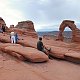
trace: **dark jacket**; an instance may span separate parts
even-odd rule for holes
[[[39,41],[37,43],[37,49],[41,51],[43,51],[44,46],[43,48],[43,42]]]

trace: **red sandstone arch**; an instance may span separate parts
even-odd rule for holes
[[[69,27],[72,31],[72,41],[76,41],[80,42],[80,41],[76,40],[79,39],[80,39],[80,35],[79,37],[80,33],[79,35],[80,31],[76,26],[74,23],[74,21],[68,20],[64,20],[61,24],[59,30],[58,38],[56,40],[64,41],[63,40],[64,38],[62,32],[63,34],[64,29],[67,27]]]

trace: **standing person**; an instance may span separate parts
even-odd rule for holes
[[[15,33],[15,40],[17,44],[18,39],[18,35],[19,34]]]
[[[38,50],[43,52],[47,55],[49,56],[49,53],[47,51],[49,50],[43,45],[42,38],[43,37],[39,37],[39,41],[37,43],[37,48]]]
[[[16,33],[12,32],[10,33],[11,43],[15,43],[14,44],[16,43],[15,34]]]

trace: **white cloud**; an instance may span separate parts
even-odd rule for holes
[[[57,24],[57,22],[53,23],[54,22],[50,22],[48,23],[42,23],[44,24],[40,23],[42,24],[38,23],[40,24],[35,24],[36,29],[34,30],[38,31],[42,31],[40,30],[46,31],[50,30],[51,31],[58,30],[58,28],[60,25],[59,21]]]
[[[50,3],[50,0],[38,0],[38,3],[44,5],[46,5]]]
[[[20,21],[24,19],[24,15],[19,11],[16,9],[12,9],[10,5],[9,6],[10,2],[9,1],[11,0],[1,0],[0,3],[0,15],[5,21],[7,26],[8,26],[12,24],[16,25],[18,21]]]
[[[80,10],[79,12],[80,6],[80,0],[0,0],[0,17],[2,17],[5,21],[8,27],[11,23],[12,24],[16,25],[17,23],[17,22],[25,20],[32,20],[35,26],[36,31],[38,29],[45,29],[43,28],[47,29],[45,28],[49,29],[48,28],[52,29],[53,26],[54,29],[56,29],[60,26],[58,26],[54,27],[54,25],[58,24],[60,25],[61,22],[65,19],[70,19],[75,21],[78,22],[80,21]],[[52,26],[52,27],[48,27],[51,26]]]

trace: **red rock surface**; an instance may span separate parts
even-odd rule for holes
[[[29,65],[24,65],[20,62],[16,62],[12,60],[6,60],[8,61],[4,61],[0,62],[0,66],[1,64],[0,69],[0,73],[1,71],[0,76],[0,80],[19,80],[17,79],[22,80],[35,80],[33,79],[38,80],[44,80],[44,79],[37,75],[36,76],[36,71],[32,70],[31,69]],[[3,65],[3,63],[4,63],[4,64]]]
[[[66,61],[58,60],[52,59],[54,60],[49,60],[49,62],[45,63],[41,63],[37,64],[27,63],[27,62],[25,63],[21,61],[19,61],[13,58],[13,59],[9,57],[7,58],[9,59],[5,59],[8,55],[3,57],[5,58],[4,59],[6,60],[1,59],[3,60],[0,60],[0,80],[18,80],[16,79],[23,80],[54,80],[52,79],[57,80],[70,80],[68,79],[73,80],[79,80],[80,78],[80,66],[78,65],[67,62]]]
[[[34,23],[31,21],[27,20],[27,21],[18,22],[18,24],[14,27],[19,29],[15,32],[19,32],[19,30],[22,30],[23,34],[28,36],[37,37],[38,37],[38,36],[34,28]]]
[[[1,51],[5,52],[12,55],[13,56],[17,57],[21,60],[27,60],[33,62],[43,62],[48,61],[48,56],[42,52],[37,50],[37,49],[29,47],[24,47],[18,44],[1,44],[1,48],[0,46]]]
[[[4,20],[0,17],[0,28],[1,26],[6,24]]]
[[[5,33],[6,34],[0,33],[0,42],[6,43],[10,43],[10,34],[8,35]]]
[[[26,20],[28,21],[24,21],[18,22],[18,24],[14,27],[19,28],[23,29],[21,28],[23,28],[30,31],[35,31],[34,27],[34,23],[32,21]]]
[[[14,25],[10,25],[10,28],[14,28]]]
[[[80,61],[80,57],[78,57],[79,55],[80,56],[79,52],[74,52],[73,49],[74,48],[70,48],[70,44],[58,41],[48,40],[44,39],[43,41],[45,46],[49,48],[51,48],[51,52],[49,54],[53,56],[54,57],[63,59],[67,59],[66,58],[64,55],[67,53],[71,53],[69,54],[74,53],[74,55],[74,56],[77,55],[78,54],[78,56],[76,57],[78,58],[74,58],[73,56],[68,56],[67,60],[69,60],[70,61],[69,57],[72,57],[72,59],[75,59],[73,60],[72,61],[75,62],[73,61],[78,62]],[[20,44],[27,47],[37,48],[37,47],[36,44],[37,46],[37,41],[38,39],[37,38],[27,37],[23,36],[19,36],[20,40],[17,42]],[[1,36],[2,36],[4,35],[2,33],[1,35],[0,37],[1,37],[2,41],[3,42],[4,41],[5,42],[9,42],[9,38],[8,40],[9,35],[5,34],[7,35],[3,37],[2,38]],[[22,59],[24,58],[20,57],[18,57]],[[12,54],[14,54],[13,52]],[[7,38],[6,39],[6,37],[7,37]],[[0,39],[0,41],[1,41],[1,40]],[[15,54],[16,56],[16,53]],[[76,61],[76,59],[77,59],[77,60]],[[76,54],[76,53],[77,53],[77,54]]]
[[[76,64],[61,60],[54,59],[52,60],[47,61],[49,62],[36,64],[30,63],[26,63],[28,62],[24,63],[23,62],[13,59],[10,55],[11,60],[7,59],[9,60],[6,60],[5,57],[9,56],[7,54],[4,58],[3,56],[1,57],[0,66],[0,80],[17,80],[15,79],[24,80],[37,80],[35,79],[40,80],[54,80],[52,79],[59,80],[79,80],[80,78],[80,66]],[[72,43],[70,44],[58,41],[51,40],[47,40],[43,39],[45,45],[49,45],[53,46],[54,45],[56,47],[60,47],[64,49],[64,48],[74,50],[76,51],[79,47],[79,44],[72,44]],[[37,40],[39,40],[31,37],[26,37],[26,38],[23,36],[21,37],[20,35],[20,39],[23,39],[24,42],[25,38],[26,40],[25,44],[28,40],[29,43],[30,39],[35,45]],[[74,47],[78,46],[77,47],[77,48]],[[7,46],[6,44],[5,46]],[[61,50],[60,51],[61,53]]]
[[[0,28],[1,30],[2,26],[4,26],[7,32],[8,28],[9,27],[7,27],[5,22],[3,18],[0,17]]]
[[[78,52],[77,52],[71,51],[73,52],[69,52],[65,54],[65,59],[69,61],[75,62],[80,64],[80,53]]]
[[[12,28],[9,28],[7,31],[7,33],[9,33],[13,31],[19,34],[20,35],[31,36],[36,38],[37,37],[38,37],[37,33],[34,31],[28,31],[25,29]]]
[[[45,39],[43,38],[44,45],[49,48],[51,48],[51,52],[50,54],[55,57],[60,59],[55,59],[54,57],[51,61],[49,58],[49,61],[47,56],[47,58],[48,62],[44,63],[32,63],[26,61],[24,62],[20,60],[22,59],[23,61],[24,57],[27,58],[27,56],[34,62],[38,59],[38,61],[44,58],[43,53],[39,51],[37,51],[36,46],[36,44],[38,40],[36,32],[35,32],[33,23],[30,21],[29,20],[27,24],[27,22],[23,21],[24,22],[19,22],[17,26],[19,27],[15,28],[12,28],[8,29],[6,33],[2,34],[0,32],[0,80],[80,80],[80,50],[80,45],[76,43],[67,43],[59,41],[56,41],[49,38]],[[67,24],[72,31],[74,35],[72,35],[72,40],[75,41],[79,42],[79,29],[77,29],[74,23],[74,21],[63,21],[62,26],[60,28],[61,32],[60,33],[59,39],[63,40],[63,36],[62,33]],[[19,39],[18,44],[11,44],[10,41],[10,32],[13,31],[18,32],[19,36]],[[69,61],[79,63],[79,64],[71,63],[67,61]],[[16,57],[20,58],[19,59],[15,58]],[[13,57],[14,55],[15,57]],[[36,60],[35,58],[36,56]],[[7,53],[4,53],[5,52]],[[27,52],[27,55],[26,54]],[[8,55],[9,54],[11,55]],[[63,59],[65,60],[62,60]]]

